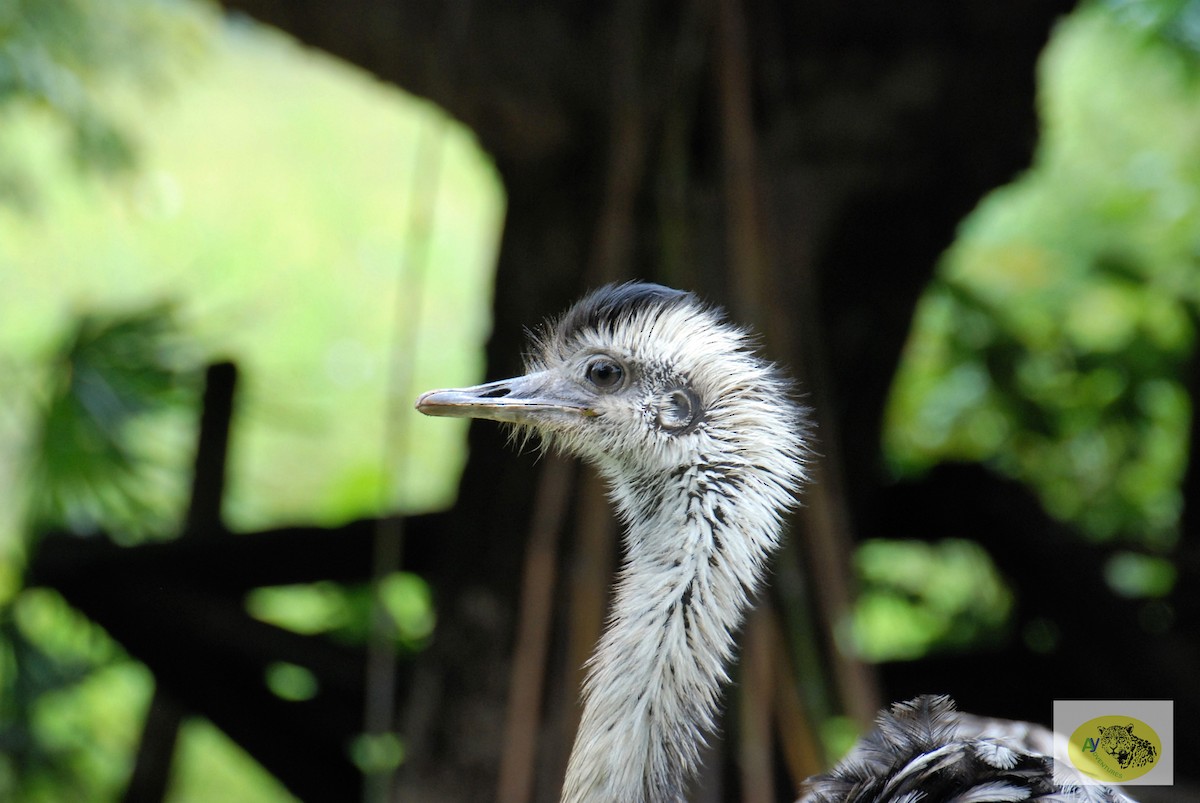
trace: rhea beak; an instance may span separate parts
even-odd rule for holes
[[[424,414],[434,416],[478,418],[525,425],[545,425],[558,418],[592,416],[596,414],[579,391],[547,370],[518,377],[465,388],[437,390],[424,393],[416,401],[416,409]]]

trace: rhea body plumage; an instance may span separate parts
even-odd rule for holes
[[[631,283],[597,289],[535,333],[524,376],[467,388],[432,391],[419,397],[416,407],[425,414],[492,419],[538,435],[546,445],[591,461],[605,478],[625,529],[624,552],[608,623],[587,669],[581,720],[561,796],[566,802],[659,803],[683,800],[706,733],[710,733],[734,650],[734,637],[780,540],[783,515],[794,505],[809,455],[807,418],[787,382],[773,365],[755,353],[750,335],[691,294],[651,284]],[[967,798],[981,801],[1034,799],[1028,796]],[[912,759],[910,745],[898,745],[893,753]]]
[[[1007,801],[1036,801],[1040,803],[1135,803],[1121,791],[1094,781],[1088,782],[1071,767],[1064,738],[1037,724],[974,716],[956,711],[953,701],[945,695],[925,695],[910,701],[897,703],[879,714],[875,729],[865,737],[831,771],[807,780],[800,803],[1003,803]]]

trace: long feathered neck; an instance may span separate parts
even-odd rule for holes
[[[600,466],[612,485],[612,496],[627,525],[625,561],[616,588],[609,624],[591,661],[584,691],[584,710],[566,776],[562,801],[658,802],[682,800],[688,779],[695,773],[705,733],[710,732],[734,646],[735,633],[764,574],[766,561],[779,542],[781,512],[790,505],[798,472],[798,457],[775,443],[771,454],[717,450],[723,459],[700,459],[669,472],[634,474],[615,466]]]

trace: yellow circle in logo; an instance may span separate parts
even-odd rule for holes
[[[1149,725],[1135,718],[1121,715],[1107,715],[1088,720],[1078,727],[1070,737],[1068,751],[1070,761],[1079,771],[1090,777],[1107,782],[1119,782],[1133,780],[1147,773],[1157,764],[1162,752],[1161,739]]]

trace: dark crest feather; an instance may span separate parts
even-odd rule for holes
[[[586,329],[601,330],[611,329],[615,323],[640,309],[654,306],[665,307],[682,302],[690,297],[689,293],[656,284],[643,282],[629,282],[602,286],[590,293],[575,304],[554,324],[549,334],[552,340],[563,344]]]

